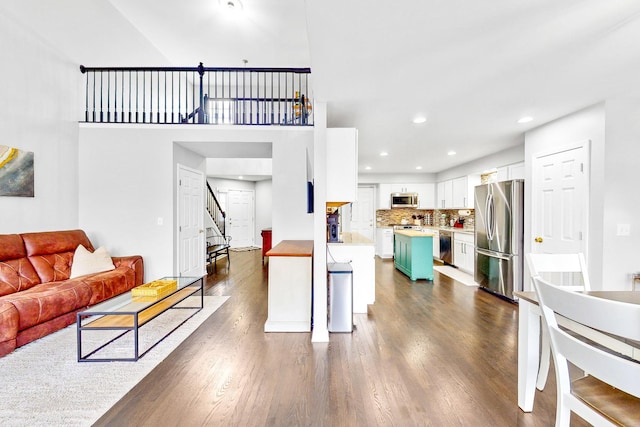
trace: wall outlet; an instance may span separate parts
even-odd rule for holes
[[[163,224],[163,217],[158,217],[157,220],[157,224],[158,226],[162,226]]]
[[[630,224],[617,224],[617,235],[620,236],[629,236],[630,234]]]

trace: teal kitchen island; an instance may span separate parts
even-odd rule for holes
[[[394,264],[396,268],[408,276],[413,281],[421,279],[433,280],[434,276],[433,269],[433,233],[414,230],[399,230],[394,232]]]

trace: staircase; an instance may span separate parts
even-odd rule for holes
[[[231,237],[226,235],[226,214],[222,209],[215,195],[208,182],[207,183],[206,209],[208,214],[206,221],[206,252],[205,256],[207,264],[207,269],[209,272],[209,265],[213,265],[215,271],[217,258],[226,255],[229,266],[229,250]]]

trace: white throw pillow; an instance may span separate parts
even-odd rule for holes
[[[92,253],[87,250],[83,245],[79,245],[75,251],[71,267],[70,278],[73,278],[90,274],[113,270],[115,267],[107,250],[103,247],[98,248]]]

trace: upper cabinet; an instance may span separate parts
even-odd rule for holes
[[[453,208],[453,180],[446,180],[448,181],[439,182],[437,185],[437,208],[442,209]]]
[[[419,209],[436,209],[436,202],[435,198],[436,194],[436,183],[427,183],[425,184],[417,184],[417,186],[419,197]]]
[[[390,209],[390,197],[391,193],[417,193],[418,197],[419,209],[435,209],[435,183],[404,184],[388,184],[380,183],[378,186],[378,209]]]
[[[392,184],[387,184],[380,183],[378,186],[377,209],[390,209],[390,195],[392,192]]]
[[[438,209],[449,209],[470,208],[474,208],[474,187],[480,184],[480,175],[469,175],[438,183],[438,192],[437,196],[438,204]]]
[[[513,164],[497,168],[497,181],[503,181],[517,179],[525,179],[525,165],[523,161],[519,163]]]
[[[327,174],[326,201],[336,203],[345,203],[352,202],[357,200],[357,191],[358,179],[357,175],[358,167],[358,133],[356,128],[327,128],[327,155],[332,152],[331,159],[327,159]]]

